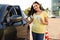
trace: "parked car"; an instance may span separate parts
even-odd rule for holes
[[[53,14],[49,12],[48,13],[48,17],[51,18],[55,18],[57,17]]]
[[[47,16],[51,18],[56,18],[56,16],[52,14],[52,15]]]
[[[16,40],[17,38],[17,36],[20,31],[18,32],[16,27],[20,27],[22,24],[22,27],[24,26],[25,27],[26,24],[27,26],[25,30],[27,30],[28,26],[29,26],[25,20],[21,18],[26,18],[26,16],[22,11],[19,5],[13,5],[15,6],[11,5],[0,4],[0,28],[2,24],[2,28],[0,29],[4,29],[4,34],[3,35],[5,40]],[[20,28],[22,29],[23,29],[23,28]],[[27,32],[26,31],[26,33],[27,33]],[[19,36],[20,36],[20,35],[19,34]],[[26,36],[27,36],[27,35],[26,34]]]

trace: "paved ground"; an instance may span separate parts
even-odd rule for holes
[[[60,40],[60,18],[49,18],[49,23],[47,29],[48,29],[49,34],[50,38],[53,38],[51,40]],[[32,34],[31,34],[31,30],[30,30],[30,40],[32,40]],[[32,29],[30,28],[30,29]]]
[[[49,21],[48,30],[50,38],[56,39],[60,39],[60,18],[50,18]]]

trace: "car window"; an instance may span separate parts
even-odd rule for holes
[[[10,17],[14,15],[18,15],[22,16],[21,13],[20,9],[18,8],[20,7],[15,7],[9,6],[5,12],[6,15],[5,16],[4,20],[5,22],[7,18]]]
[[[22,16],[20,7],[18,6],[14,6],[16,10],[17,14],[18,15]]]

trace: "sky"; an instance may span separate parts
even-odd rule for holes
[[[47,9],[46,8],[52,9],[51,8],[51,0],[0,0],[0,4],[6,4],[15,5],[19,5],[20,6],[22,10],[24,10],[29,7],[31,6],[34,1],[38,1],[41,5],[42,3],[43,8]]]

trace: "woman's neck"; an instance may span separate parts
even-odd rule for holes
[[[40,10],[35,13],[38,15],[43,11]]]

